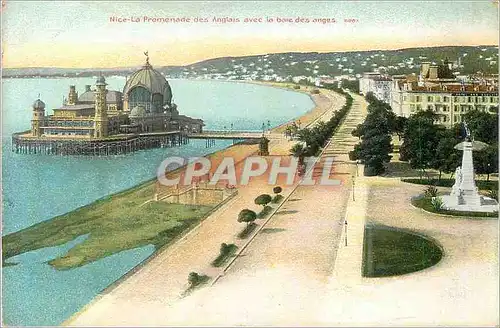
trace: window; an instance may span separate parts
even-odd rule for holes
[[[467,101],[469,102],[473,102],[473,98],[469,96],[468,98],[467,96]]]
[[[458,122],[459,116],[454,116],[454,122]]]
[[[435,102],[440,102],[441,100],[439,96],[436,96],[435,98]]]
[[[443,107],[443,112],[447,112],[448,111],[448,107],[449,106],[445,105]]]
[[[416,96],[416,102],[420,102],[421,101],[421,97],[420,96]]]
[[[417,111],[423,110],[422,109],[421,105],[417,105],[416,107]]]
[[[458,112],[459,110],[459,106],[458,105],[454,105],[454,112]]]
[[[488,101],[487,97],[483,96],[482,98],[482,102],[484,103],[488,102]]]
[[[431,105],[427,105],[427,110],[432,111],[433,110],[433,106]]]
[[[455,96],[454,98],[454,102],[459,102],[460,101],[459,97]]]
[[[415,105],[414,104],[410,104],[410,111],[413,111],[411,112],[415,111]]]
[[[403,101],[407,101],[407,96],[403,96]]]
[[[432,102],[433,101],[433,97],[432,96],[428,96],[427,99],[428,102]]]
[[[444,96],[443,101],[445,102],[449,102],[449,97],[445,96]]]
[[[443,122],[446,122],[447,121],[447,117],[445,116],[443,116]]]

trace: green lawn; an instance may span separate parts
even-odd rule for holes
[[[152,197],[154,185],[149,183],[105,198],[66,214],[37,224],[20,231],[8,235],[2,238],[2,245],[3,261],[16,255],[42,248],[60,245],[72,240],[79,236],[89,234],[88,238],[83,242],[70,249],[66,254],[48,262],[56,269],[63,270],[78,267],[121,251],[151,244],[158,249],[174,240],[180,235],[201,221],[212,208],[208,206],[196,206],[153,202],[140,206]]]
[[[406,231],[384,226],[371,225],[365,227],[364,238],[362,273],[364,277],[381,277],[405,274],[421,270],[429,267],[440,261],[443,255],[442,249],[435,242],[412,233]]]
[[[414,206],[421,208],[429,212],[454,216],[466,217],[471,218],[498,218],[498,212],[469,212],[463,211],[447,210],[443,209],[437,210],[432,206],[431,199],[421,195],[421,196],[413,198],[411,201]]]

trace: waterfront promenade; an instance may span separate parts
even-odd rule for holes
[[[225,272],[210,267],[210,262],[217,255],[220,242],[231,242],[242,227],[235,220],[241,206],[257,209],[251,205],[254,196],[270,189],[261,181],[240,190],[240,194],[198,229],[193,231],[184,239],[158,256],[158,261],[147,266],[106,295],[97,300],[65,324],[79,326],[99,325],[106,326],[206,326],[269,325],[284,326],[423,326],[453,325],[492,326],[498,324],[498,246],[497,221],[438,216],[413,207],[408,200],[423,191],[424,187],[401,182],[399,178],[362,176],[362,167],[349,163],[347,153],[357,141],[349,133],[366,114],[366,104],[361,97],[354,95],[353,109],[323,152],[324,156],[336,156],[334,176],[344,181],[343,185],[326,188],[296,186],[284,189],[285,201],[267,221],[258,223],[261,229]],[[411,230],[435,239],[444,249],[443,259],[435,266],[407,275],[382,278],[365,278],[361,276],[364,223],[375,223]],[[189,271],[195,271],[219,278],[215,284],[199,289],[187,297],[180,297]],[[285,139],[280,142],[272,142],[272,152],[285,151],[289,145]],[[345,245],[345,224],[347,218],[348,246]]]
[[[238,243],[241,247],[245,240],[238,241],[236,235],[244,228],[236,219],[240,210],[244,208],[249,208],[259,211],[259,207],[253,201],[255,197],[262,193],[272,193],[272,187],[263,179],[254,179],[249,185],[240,188],[237,196],[203,221],[201,225],[194,229],[178,242],[162,251],[149,263],[106,293],[100,295],[80,312],[65,322],[65,325],[87,326],[92,325],[125,325],[129,326],[158,325],[164,325],[169,323],[164,319],[164,312],[180,300],[183,292],[187,287],[187,279],[189,272],[194,271],[214,277],[220,273],[221,269],[212,268],[210,262],[217,257],[221,243]],[[311,96],[317,106],[302,119],[305,126],[311,124],[319,119],[327,121],[333,112],[341,108],[344,103],[344,97],[326,89],[322,94]],[[270,130],[270,155],[288,155],[290,148],[295,141],[291,141],[284,137],[281,131]],[[282,195],[286,196],[290,193],[293,187],[283,189]],[[238,146],[234,147],[249,147],[249,145]]]
[[[239,256],[222,278],[213,287],[200,290],[190,297],[178,302],[152,324],[177,325],[216,325],[232,326],[236,325],[263,326],[275,325],[284,326],[313,325],[319,322],[316,309],[322,306],[322,296],[333,274],[337,253],[341,242],[345,216],[352,194],[352,177],[356,177],[356,164],[348,162],[348,152],[359,140],[351,135],[352,129],[363,120],[366,113],[366,104],[361,97],[353,95],[355,101],[349,114],[323,151],[322,158],[334,155],[337,162],[333,169],[333,178],[341,179],[343,183],[339,186],[298,186],[247,248]],[[353,237],[352,246],[346,253],[347,257],[361,255],[364,223],[349,228]],[[345,273],[349,276],[359,277],[361,272],[359,267]],[[348,212],[352,213],[359,204],[356,202]],[[193,317],[188,313],[197,313]]]

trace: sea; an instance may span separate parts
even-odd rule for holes
[[[95,78],[35,78],[31,79],[2,79],[2,194],[3,198],[2,219],[2,236],[20,230],[37,223],[68,212],[106,196],[129,188],[153,178],[160,163],[168,156],[197,157],[231,146],[232,140],[217,140],[215,145],[207,148],[205,140],[190,140],[189,144],[178,147],[145,150],[126,155],[99,157],[15,154],[11,147],[11,133],[30,129],[32,104],[38,97],[46,103],[46,113],[51,115],[51,109],[62,105],[63,97],[67,95],[70,85],[75,85],[78,92],[83,93],[86,85],[95,83]],[[2,324],[16,326],[51,326],[60,324],[88,303],[103,290],[153,253],[155,248],[151,245],[121,252],[78,268],[62,271],[54,269],[46,263],[84,240],[88,236],[80,236],[74,240],[60,246],[46,248],[22,254],[8,260],[19,264],[2,268]],[[203,119],[207,130],[228,130],[260,131],[263,125],[277,126],[312,109],[314,104],[308,95],[287,90],[254,84],[207,80],[175,80],[169,80],[180,114]],[[107,77],[108,89],[121,91],[125,83],[125,77]]]

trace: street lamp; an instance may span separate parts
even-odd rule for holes
[[[347,237],[347,229],[348,223],[346,218],[344,225],[345,227],[345,246],[349,245],[348,244]]]
[[[355,192],[354,194],[355,186],[355,178],[353,174],[352,176],[352,200],[355,201]]]

